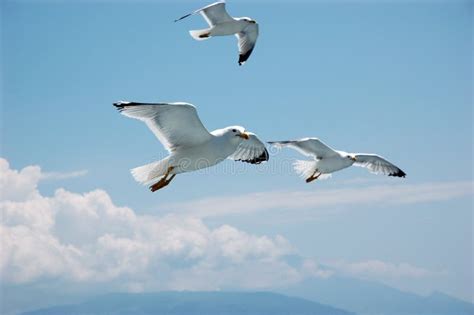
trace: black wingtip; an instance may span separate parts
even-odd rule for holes
[[[239,161],[252,164],[260,164],[269,160],[269,154],[266,148],[265,148],[261,155],[253,159],[249,160],[244,160],[240,159],[236,161]]]
[[[398,169],[397,172],[389,174],[389,176],[395,177],[399,177],[404,178],[406,177],[406,173],[400,169]]]
[[[194,14],[192,13],[188,13],[190,14],[187,14],[179,18],[174,20],[174,22],[177,22]]]
[[[113,107],[114,106],[120,111],[124,110],[125,106],[130,104],[130,102],[122,101],[117,102],[113,103]]]
[[[239,56],[239,60],[238,62],[240,67],[242,65],[247,61],[251,54],[253,50],[253,48],[251,49],[245,53],[244,54],[240,54]]]

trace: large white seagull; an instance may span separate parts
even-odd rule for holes
[[[259,164],[270,159],[264,144],[259,140],[255,134],[248,132],[241,126],[232,126],[210,132],[206,129],[198,117],[196,109],[192,104],[184,103],[149,103],[127,102],[122,101],[113,104],[123,115],[143,121],[170,153],[165,159],[132,169],[131,172],[135,180],[143,184],[152,185],[148,188],[153,192],[168,185],[177,174],[188,172],[212,166],[221,162],[227,158],[253,164]]]

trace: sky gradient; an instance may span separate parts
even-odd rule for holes
[[[187,30],[203,28],[206,24],[198,15],[176,23],[172,20],[203,5],[203,1],[162,2],[158,1],[6,1],[1,2],[1,24],[2,90],[0,123],[2,168],[13,182],[21,176],[13,171],[37,164],[34,175],[25,175],[32,195],[16,200],[24,203],[31,199],[58,198],[56,188],[87,199],[85,193],[100,189],[115,207],[129,207],[135,216],[152,216],[153,220],[170,220],[169,215],[183,217],[193,224],[209,229],[209,239],[231,227],[246,237],[268,238],[271,256],[293,253],[328,266],[342,274],[383,282],[411,292],[426,293],[437,290],[474,302],[473,282],[472,205],[473,184],[472,75],[473,7],[471,1],[303,2],[227,1],[228,12],[234,16],[250,16],[260,23],[260,36],[251,58],[239,68],[235,38],[214,38],[204,42],[193,41]],[[119,100],[147,101],[185,101],[194,104],[209,131],[238,123],[268,141],[317,136],[334,148],[346,151],[380,153],[408,173],[406,179],[376,176],[358,167],[335,173],[330,180],[307,184],[292,171],[291,162],[300,155],[290,150],[271,150],[271,160],[265,165],[255,166],[226,161],[212,169],[177,176],[169,187],[154,194],[133,181],[128,169],[163,158],[167,153],[143,123],[119,115],[111,104]],[[257,274],[263,265],[247,265]],[[261,280],[269,289],[277,284]],[[42,276],[34,281],[48,281],[48,276]],[[196,284],[181,284],[184,289]]]

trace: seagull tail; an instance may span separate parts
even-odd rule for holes
[[[190,35],[196,40],[200,41],[208,39],[211,37],[210,33],[210,29],[204,29],[200,30],[193,30],[189,31]]]
[[[136,181],[144,185],[148,185],[153,183],[157,181],[159,177],[164,176],[168,168],[168,158],[165,159],[134,168],[130,170],[132,175]]]
[[[315,171],[317,162],[316,161],[300,160],[296,160],[293,165],[295,172],[301,176],[301,177],[306,178],[310,177],[314,172]]]
[[[295,161],[293,165],[295,172],[299,174],[302,178],[307,178],[314,174],[317,167],[318,161],[298,160],[296,161]],[[322,174],[317,178],[320,179],[327,179],[331,177],[331,174]]]

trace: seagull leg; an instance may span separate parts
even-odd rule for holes
[[[168,185],[176,175],[177,174],[173,174],[168,180],[167,176],[168,177],[170,173],[174,168],[173,166],[170,166],[165,174],[160,181],[156,183],[149,187],[152,192],[154,192]]]
[[[321,174],[322,173],[317,173],[318,171],[316,170],[311,176],[306,179],[306,183],[309,183],[317,179],[318,179]]]

